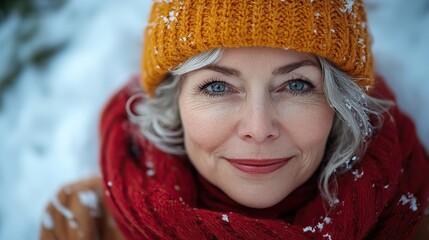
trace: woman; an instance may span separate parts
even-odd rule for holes
[[[136,78],[116,94],[105,108],[101,120],[101,158],[102,182],[98,177],[63,188],[49,207],[44,219],[41,238],[162,239],[404,239],[413,237],[427,203],[429,187],[424,180],[429,167],[428,158],[416,137],[413,125],[392,103],[393,97],[380,79],[374,79],[373,60],[363,4],[359,1],[280,1],[221,1],[162,0],[154,2],[145,37],[141,82],[145,93],[141,92]]]

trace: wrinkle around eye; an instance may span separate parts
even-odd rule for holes
[[[206,83],[201,84],[199,88],[199,93],[211,97],[225,97],[230,95],[234,93],[238,93],[237,89],[233,86],[227,82],[220,80],[213,80],[213,81]],[[216,83],[218,89],[215,89],[216,87]]]
[[[207,110],[210,110],[210,114],[225,114],[227,115],[232,114],[237,111],[240,105],[237,101],[233,101],[229,98],[221,98],[223,97],[217,98],[205,97],[201,96],[196,98],[189,95],[182,99],[183,103],[185,101],[187,106],[185,111],[190,112],[202,112],[207,113]]]

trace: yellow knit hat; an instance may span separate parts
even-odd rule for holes
[[[361,0],[154,0],[150,17],[145,32],[145,41],[142,62],[142,83],[144,88],[149,95],[153,95],[155,89],[165,77],[169,70],[196,54],[216,48],[223,47],[235,47],[258,46],[292,49],[307,53],[311,53],[327,59],[334,63],[345,72],[356,79],[358,85],[366,91],[373,85],[373,58],[371,54],[371,43],[366,24],[366,14]]]

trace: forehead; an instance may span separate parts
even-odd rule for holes
[[[226,48],[223,53],[222,56],[217,63],[220,64],[236,65],[251,64],[261,64],[265,65],[270,64],[279,65],[286,64],[305,60],[309,60],[314,62],[318,64],[317,58],[314,55],[293,50],[288,50],[279,48],[259,47],[243,47],[241,48]]]

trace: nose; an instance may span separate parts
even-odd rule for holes
[[[258,102],[248,103],[244,105],[244,111],[242,111],[240,123],[238,127],[238,134],[241,139],[259,144],[271,141],[277,138],[280,134],[280,130],[278,125],[277,116],[274,105],[268,101],[256,101]]]

